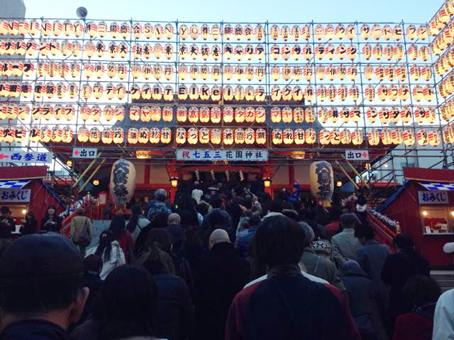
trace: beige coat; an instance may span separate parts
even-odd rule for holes
[[[77,243],[80,239],[82,235],[84,235],[86,228],[91,239],[93,236],[92,227],[91,222],[89,218],[84,216],[76,216],[72,219],[70,229],[70,236],[73,241]]]

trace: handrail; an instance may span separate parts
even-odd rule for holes
[[[70,229],[70,225],[72,220],[77,214],[77,209],[79,208],[83,208],[86,210],[86,214],[84,215],[88,215],[89,213],[87,208],[91,206],[91,200],[89,199],[85,199],[88,197],[85,197],[83,203],[72,212],[69,216],[64,219],[62,223],[62,227],[59,233],[69,238]]]
[[[383,244],[385,244],[391,247],[393,247],[393,240],[397,235],[397,233],[383,223],[369,212],[367,212],[367,217],[368,219],[375,231],[377,241],[378,241]]]

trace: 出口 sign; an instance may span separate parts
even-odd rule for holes
[[[252,161],[259,162],[268,160],[268,150],[245,149],[243,150],[228,150],[192,149],[182,149],[176,151],[176,159],[179,161],[247,161]]]
[[[367,150],[346,150],[345,152],[345,156],[346,160],[351,161],[365,161],[369,160],[369,151]]]

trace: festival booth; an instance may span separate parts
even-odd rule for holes
[[[452,255],[443,253],[443,244],[454,241],[454,171],[450,170],[411,168],[404,168],[404,174],[406,182],[400,189],[380,206],[378,210],[390,218],[398,221],[401,227],[401,232],[409,235],[414,239],[417,250],[430,261],[433,266],[437,267],[450,266],[453,262]]]
[[[0,205],[9,207],[12,212],[12,217],[18,225],[22,224],[22,220],[28,211],[32,211],[39,224],[46,212],[48,206],[53,205],[57,207],[57,214],[63,210],[63,204],[59,198],[44,182],[47,172],[47,166],[25,166],[23,167],[0,167]]]

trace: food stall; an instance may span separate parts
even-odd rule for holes
[[[453,265],[453,255],[443,253],[443,244],[454,241],[454,170],[404,168],[405,184],[393,195],[380,206],[378,210],[387,216],[399,222],[402,233],[410,235],[414,240],[417,250],[430,261],[433,267],[445,267]]]

